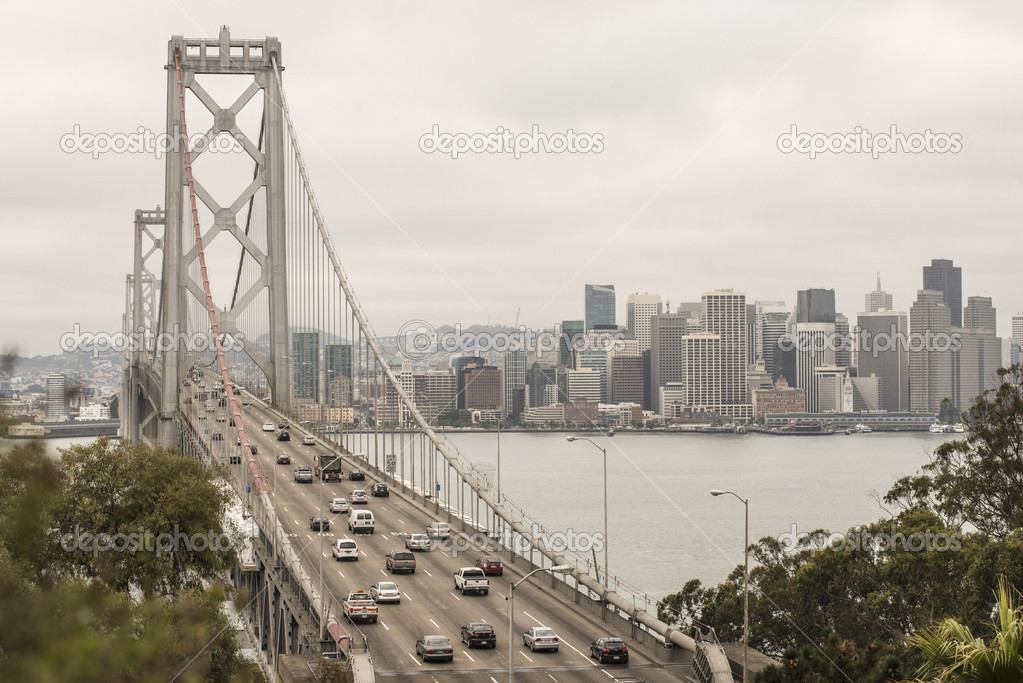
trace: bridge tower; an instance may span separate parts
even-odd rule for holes
[[[281,45],[275,36],[259,40],[232,40],[225,25],[216,41],[173,36],[168,45],[166,130],[171,142],[166,155],[163,263],[158,326],[159,339],[176,341],[159,346],[155,364],[160,380],[158,441],[176,445],[180,386],[200,354],[178,342],[185,335],[206,330],[188,330],[189,302],[204,302],[203,288],[194,275],[198,257],[187,200],[189,176],[186,172],[182,122],[176,60],[180,59],[181,87],[195,96],[213,116],[213,124],[200,141],[189,132],[192,163],[206,153],[215,138],[225,133],[238,141],[256,165],[251,180],[233,201],[221,205],[194,172],[192,181],[197,196],[213,216],[213,226],[204,229],[203,242],[208,245],[216,238],[237,240],[244,258],[259,264],[260,277],[242,287],[239,277],[230,305],[217,313],[220,333],[233,336],[239,332],[238,316],[247,310],[260,305],[268,316],[268,344],[245,343],[243,347],[268,380],[274,406],[286,414],[290,409],[288,308],[286,258],[284,164],[284,124],[274,67],[280,68]],[[251,83],[233,103],[222,107],[196,79],[202,75],[251,77]],[[254,141],[238,126],[237,115],[261,91],[263,106],[259,139]],[[265,207],[265,220],[252,220],[252,206]],[[240,228],[238,216],[248,209],[248,214]],[[253,235],[254,230],[265,230],[265,235]]]

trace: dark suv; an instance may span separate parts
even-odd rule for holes
[[[371,488],[371,494],[376,497],[389,497],[389,489],[386,483],[375,483]]]
[[[470,649],[477,646],[484,647],[496,648],[496,636],[492,626],[484,622],[474,622],[461,626],[461,639]]]
[[[609,662],[624,663],[628,664],[629,656],[628,650],[624,642],[619,637],[607,636],[594,640],[590,647],[590,657],[596,659],[602,664]]]
[[[416,567],[416,561],[414,556],[410,551],[396,550],[392,550],[387,554],[385,562],[386,569],[394,573],[402,572],[415,573]]]
[[[281,430],[277,436],[277,441],[290,441],[290,433],[286,430]]]

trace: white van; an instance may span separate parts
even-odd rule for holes
[[[348,528],[355,533],[366,533],[373,534],[374,530],[375,522],[373,513],[369,510],[353,508],[349,513],[348,524]]]

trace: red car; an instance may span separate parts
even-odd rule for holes
[[[499,557],[493,556],[485,556],[476,561],[476,567],[481,568],[486,575],[503,575],[503,564]]]
[[[285,454],[280,454],[277,458],[277,464],[291,464],[291,459],[289,455]]]

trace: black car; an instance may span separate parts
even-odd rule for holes
[[[384,483],[375,483],[371,488],[371,494],[376,497],[389,497],[389,490],[388,486]]]
[[[329,531],[330,525],[330,520],[325,517],[312,517],[310,520],[310,529],[314,531]]]
[[[278,433],[277,438],[278,441],[290,441],[290,434],[287,430],[283,430]]]
[[[629,655],[626,645],[620,638],[611,636],[599,638],[591,643],[590,650],[590,657],[596,659],[602,664],[610,662],[621,663],[628,663]]]
[[[211,436],[211,440],[216,441],[223,441],[223,435],[222,433],[218,431],[219,432],[213,432]]]
[[[496,635],[491,625],[484,622],[474,622],[461,626],[461,641],[470,648],[477,647],[485,647],[496,648]]]
[[[241,455],[237,453],[232,453],[229,457],[230,464],[241,464]]]
[[[354,469],[350,471],[349,478],[351,480],[365,480],[365,473],[360,469]]]

